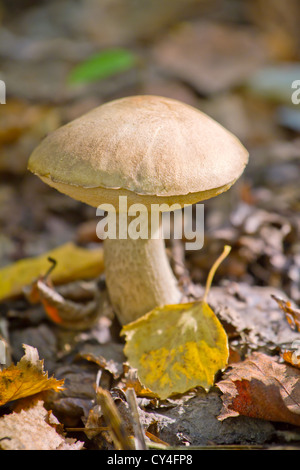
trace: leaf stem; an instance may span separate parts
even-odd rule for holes
[[[231,248],[229,245],[225,245],[223,251],[223,252],[217,259],[214,263],[209,272],[206,283],[205,292],[203,298],[203,302],[206,302],[207,298],[215,273],[219,266],[226,257],[227,257],[231,250]]]

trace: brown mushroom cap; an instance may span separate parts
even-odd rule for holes
[[[96,207],[103,202],[117,204],[118,195],[129,196],[128,203],[137,202],[136,195],[140,195],[138,201],[146,205],[163,202],[172,203],[189,204],[212,197],[228,189],[239,178],[248,161],[248,153],[237,138],[208,116],[193,107],[172,99],[154,96],[132,96],[112,101],[100,106],[48,135],[34,151],[30,157],[28,168],[50,185],[74,198]]]

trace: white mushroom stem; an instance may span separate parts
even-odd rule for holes
[[[106,283],[111,302],[115,312],[121,324],[126,324],[135,320],[150,311],[156,307],[171,304],[176,304],[180,302],[182,295],[177,285],[177,281],[172,271],[166,253],[164,239],[159,235],[161,230],[158,230],[157,239],[138,239],[134,240],[129,238],[125,239],[106,239],[104,242],[104,255],[106,279]]]

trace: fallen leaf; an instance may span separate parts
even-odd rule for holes
[[[31,285],[36,279],[45,275],[49,268],[49,257],[56,261],[56,266],[51,275],[51,279],[54,284],[59,284],[69,282],[80,279],[88,279],[96,277],[103,272],[104,268],[103,259],[103,248],[91,250],[79,247],[70,242],[52,250],[38,257],[22,259],[0,270],[0,300],[20,295],[22,294],[24,287]]]
[[[290,347],[282,352],[281,355],[284,360],[288,363],[298,368],[300,368],[300,339],[295,339],[297,340],[293,341]]]
[[[64,380],[57,380],[53,377],[49,378],[43,367],[43,361],[38,359],[39,357],[37,349],[27,345],[24,345],[25,354],[16,365],[12,365],[0,371],[0,406],[1,406],[11,401],[33,395],[43,391],[49,390],[60,391],[62,388]]]
[[[115,379],[121,376],[123,372],[123,364],[126,359],[123,353],[123,345],[118,343],[110,342],[106,344],[84,344],[80,351],[76,357],[85,359],[91,362],[95,363],[100,367],[108,371],[112,374]]]
[[[228,358],[228,345],[227,336],[219,320],[206,302],[206,298],[215,272],[219,264],[229,252],[231,248],[227,247],[209,272],[204,298],[201,302],[197,302],[159,307],[151,311],[137,320],[124,326],[121,333],[126,339],[126,344],[124,350],[126,356],[131,367],[135,368],[142,385],[154,392],[162,399],[166,398],[174,394],[183,393],[194,387],[201,386],[207,390],[213,385],[215,376],[218,371],[226,366]]]
[[[64,378],[64,389],[58,393],[54,391],[47,394],[46,398],[47,408],[52,410],[55,415],[58,416],[65,425],[70,427],[77,426],[82,416],[87,416],[95,398],[95,383],[97,372],[97,367],[89,367],[89,364],[85,363],[67,364],[63,362],[60,367],[56,367],[55,374],[56,378]]]
[[[292,329],[297,331],[300,332],[300,309],[293,308],[291,303],[290,301],[286,301],[280,298],[275,295],[271,295],[271,296],[278,304],[285,314],[287,320]]]
[[[196,302],[179,305],[173,305],[161,307],[153,310],[136,321],[123,327],[122,333],[126,338],[125,353],[128,358],[130,365],[138,370],[138,375],[142,384],[164,399],[173,394],[185,392],[193,387],[201,386],[208,390],[213,384],[216,372],[226,366],[228,355],[227,337],[218,319],[208,305],[203,302]]]
[[[243,362],[231,364],[230,368],[225,374],[223,380],[219,381],[216,385],[222,392],[223,409],[218,417],[220,420],[241,415],[272,421],[284,422],[300,426],[300,370],[297,369],[287,364],[281,364],[277,362],[275,358],[261,353],[255,352]]]
[[[287,350],[282,353],[282,358],[288,363],[296,367],[300,368],[300,351],[291,351]]]
[[[103,296],[100,295],[100,289],[96,291],[93,299],[83,303],[70,300],[64,297],[52,287],[47,284],[44,280],[40,279],[35,284],[33,290],[35,298],[38,295],[40,302],[42,303],[46,313],[53,322],[64,328],[81,331],[92,327],[98,320],[102,312],[101,306],[104,300]]]
[[[123,378],[120,384],[120,387],[125,393],[128,388],[133,388],[137,396],[137,397],[148,398],[159,398],[157,394],[153,393],[150,389],[144,387],[141,383],[138,377],[136,369],[133,369],[128,366],[128,364],[124,364],[125,373]]]
[[[32,406],[26,409],[6,415],[0,419],[0,448],[4,450],[81,450],[83,447],[83,443],[74,439],[67,439],[55,430],[60,426],[58,422],[52,413],[47,411],[43,406],[43,402],[39,401]]]

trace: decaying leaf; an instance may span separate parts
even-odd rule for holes
[[[63,386],[64,380],[57,380],[53,377],[49,378],[43,367],[43,361],[39,359],[38,353],[37,349],[27,345],[24,345],[25,354],[16,365],[12,365],[0,371],[0,406],[11,401],[36,394],[43,391],[49,390],[60,391]]]
[[[282,354],[283,359],[288,363],[296,367],[300,368],[300,351],[295,351],[285,350]]]
[[[242,355],[246,353],[248,355],[254,351],[260,350],[272,355],[278,351],[278,345],[283,344],[289,345],[299,337],[299,333],[293,331],[285,320],[283,311],[278,308],[271,296],[275,294],[279,297],[283,295],[282,291],[273,287],[250,285],[245,282],[241,283],[233,282],[226,282],[226,285],[212,287],[210,293],[210,303],[212,308],[224,326],[231,341],[229,345],[233,347],[238,346],[238,350]],[[231,361],[232,362],[239,362],[237,360]]]
[[[81,349],[77,357],[82,358],[97,364],[102,368],[108,371],[112,374],[115,379],[121,376],[123,372],[123,364],[125,361],[125,357],[123,353],[123,345],[118,343],[111,342],[106,344],[85,344]]]
[[[255,352],[249,358],[242,362],[231,365],[230,369],[226,373],[223,380],[217,383],[217,387],[222,391],[223,408],[218,418],[223,421],[226,418],[241,415],[272,421],[284,422],[300,426],[300,370],[287,364],[279,364],[275,358],[261,353]]]
[[[141,383],[137,374],[137,373],[136,369],[133,369],[126,364],[124,364],[125,373],[120,385],[120,386],[125,393],[128,388],[133,388],[135,392],[137,397],[153,399],[154,398],[158,398],[158,395],[153,392],[149,389],[144,387]],[[128,370],[125,369],[128,368]]]
[[[142,384],[163,399],[178,393],[183,393],[197,385],[208,389],[213,385],[216,372],[225,367],[228,359],[228,345],[227,336],[221,324],[214,313],[206,302],[206,298],[211,284],[214,273],[221,261],[229,253],[230,248],[226,247],[223,254],[212,267],[209,274],[204,299],[200,302],[196,302],[160,307],[153,310],[137,320],[123,327],[121,334],[125,335],[126,341],[124,351],[131,367],[137,369],[138,376]]]
[[[47,411],[43,406],[43,402],[39,401],[32,406],[26,409],[6,415],[0,419],[0,448],[4,450],[81,450],[83,447],[83,443],[74,439],[67,439],[61,434],[56,431],[59,425],[57,420],[52,413]]]
[[[298,340],[293,341],[289,349],[286,349],[282,351],[281,355],[284,360],[288,363],[300,369],[300,339],[296,339]]]
[[[30,303],[41,303],[50,319],[55,323],[63,328],[74,330],[84,330],[93,327],[98,321],[105,308],[108,301],[106,291],[100,287],[97,280],[81,280],[68,283],[54,288],[53,283],[50,278],[50,274],[54,271],[57,265],[56,261],[49,257],[48,260],[53,263],[46,274],[33,282],[30,286],[26,286],[23,290],[26,297]]]
[[[70,300],[65,298],[51,286],[48,285],[43,279],[39,279],[35,284],[34,291],[36,292],[35,296],[38,296],[47,314],[52,321],[62,327],[75,330],[82,330],[92,327],[97,321],[101,313],[101,302],[103,299],[100,294],[100,290],[97,290],[93,299],[83,303]]]
[[[293,308],[290,301],[286,301],[274,295],[272,295],[272,297],[278,304],[285,314],[287,320],[292,329],[297,331],[300,332],[300,309]]]
[[[72,243],[67,243],[36,258],[28,258],[17,261],[17,262],[5,267],[0,270],[0,300],[1,300],[22,294],[24,287],[30,285],[38,278],[42,277],[49,269],[49,257],[56,261],[56,266],[51,275],[51,279],[54,284],[59,284],[73,281],[79,279],[89,279],[97,277],[102,273],[104,268],[103,259],[103,249],[90,250],[76,246]]]

